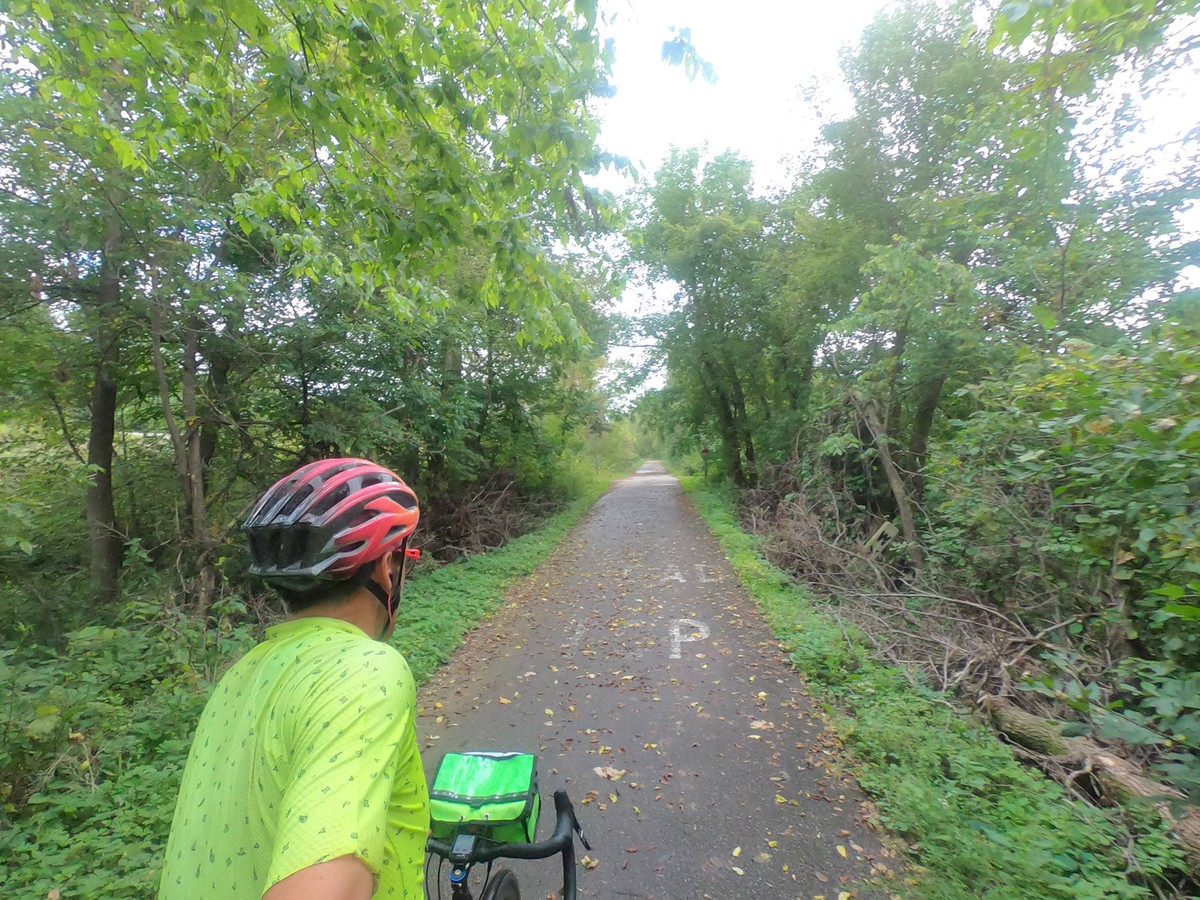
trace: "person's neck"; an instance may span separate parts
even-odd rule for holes
[[[379,620],[386,617],[379,602],[368,590],[360,588],[343,601],[337,602],[315,604],[289,616],[289,620],[316,617],[333,618],[348,622],[358,628],[373,639],[379,640],[386,623]]]

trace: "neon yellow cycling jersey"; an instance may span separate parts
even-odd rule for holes
[[[202,714],[184,772],[160,884],[159,900],[258,898],[275,883],[308,866],[347,855],[358,856],[375,875],[375,898],[423,898],[422,873],[429,818],[427,789],[415,735],[415,686],[409,667],[397,649],[372,640],[354,625],[335,618],[298,618],[269,628],[265,639],[225,674]]]

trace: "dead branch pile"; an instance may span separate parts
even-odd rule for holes
[[[474,486],[469,490],[433,499],[422,512],[423,523],[428,523],[430,530],[424,533],[423,551],[443,561],[488,552],[531,530],[544,518],[555,511],[555,505],[544,499],[524,497],[519,494],[511,477],[498,472],[480,485]]]
[[[822,503],[796,490],[771,505],[761,503],[767,492],[758,492],[759,504],[745,508],[745,521],[752,530],[765,536],[764,550],[770,561],[825,593],[840,619],[860,632],[889,661],[912,673],[920,673],[937,690],[973,695],[989,690],[1007,694],[1012,687],[1012,671],[1029,664],[1028,654],[1073,620],[1035,631],[1025,626],[1019,612],[994,608],[965,592],[953,596],[926,583],[917,584],[902,564],[869,544],[870,534],[842,513],[846,502],[828,491]]]

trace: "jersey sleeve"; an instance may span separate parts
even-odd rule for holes
[[[355,855],[368,866],[378,885],[381,868],[385,863],[388,808],[405,734],[412,729],[415,712],[415,686],[406,661],[392,649],[378,645],[310,682],[303,697],[297,699],[287,786],[283,793],[271,864],[263,890],[301,869],[346,855]]]

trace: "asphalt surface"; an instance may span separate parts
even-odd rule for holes
[[[547,837],[553,826],[552,790],[567,787],[593,848],[578,868],[581,898],[796,898],[883,897],[887,893],[856,887],[859,881],[894,865],[866,821],[870,807],[851,779],[836,770],[840,748],[708,530],[662,465],[648,462],[635,476],[615,483],[540,570],[511,593],[505,606],[469,636],[454,658],[420,691],[418,733],[429,778],[445,752],[467,749],[523,750],[538,753],[543,809],[538,837]],[[561,883],[560,862],[512,862],[527,900],[554,897]]]

